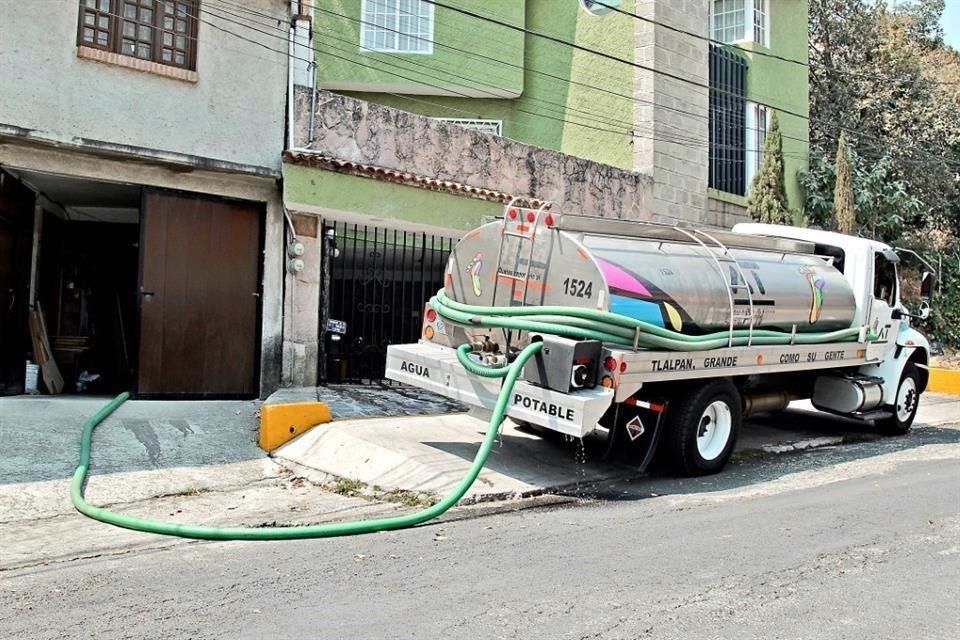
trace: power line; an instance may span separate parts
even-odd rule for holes
[[[563,82],[596,90],[632,102],[639,102],[654,105],[653,101],[617,92],[606,88],[548,73],[532,67],[521,65],[451,45],[435,40],[416,35],[408,35],[411,39],[430,42],[440,47],[499,64],[523,70]],[[315,9],[339,19],[346,20],[360,24],[370,25],[374,23],[325,9],[314,5]],[[659,105],[662,109],[696,117],[703,117],[703,114],[698,114],[673,107]],[[228,5],[247,12],[263,16],[267,15],[232,3],[225,0],[217,0],[223,5]],[[401,30],[379,25],[375,25],[380,29],[394,33],[406,35]],[[351,41],[351,45],[356,44]]]
[[[531,115],[559,121],[586,128],[610,133],[625,134],[630,132],[623,130],[606,129],[582,122],[560,118],[548,114],[535,112],[517,108],[517,111]],[[404,75],[394,72],[387,71],[386,73],[418,84],[425,85],[443,92],[466,98],[475,98],[469,94],[463,93],[452,88],[433,84],[424,80]],[[286,37],[260,30],[250,25],[237,21],[201,7],[201,12],[228,22],[231,22],[265,35],[286,41]],[[327,51],[318,51],[322,55],[328,55],[364,67],[383,72],[382,68],[360,63],[352,59],[331,54]],[[442,82],[443,79],[410,69],[388,61],[381,61],[381,63],[407,72],[418,73]],[[342,53],[352,53],[346,50],[336,47],[329,47]]]
[[[663,105],[658,105],[653,101],[626,95],[590,84],[579,82],[545,73],[533,68],[514,64],[433,40],[435,45],[457,51],[472,56],[537,73],[565,82],[590,88],[628,100],[632,103],[638,102],[656,106],[665,110],[683,114],[709,122],[710,118],[707,114],[688,111],[674,107]],[[355,18],[314,6],[318,10],[334,17],[362,24],[374,24],[367,21]],[[550,104],[563,110],[572,110],[597,116],[604,117],[599,114],[531,97],[526,99]],[[262,16],[274,21],[272,17],[257,11],[241,7],[225,0],[218,0],[221,5],[228,5],[255,15]],[[433,70],[440,65],[429,65],[410,60],[404,60],[409,64]],[[781,134],[784,139],[794,140],[806,144],[810,143],[807,138],[800,138],[786,134]],[[473,79],[442,68],[439,70],[459,78],[477,82]],[[615,121],[614,125],[626,126],[634,130],[636,126],[634,120],[627,123],[623,121]],[[741,124],[745,119],[745,115],[741,112],[734,115],[734,119]],[[387,27],[376,25],[380,29],[399,34],[404,32]],[[740,149],[744,146],[719,145],[714,144],[714,148],[733,148]],[[341,38],[330,38],[349,45],[354,45],[354,41],[348,41]],[[707,110],[713,113],[721,112],[730,117],[728,113],[709,106]],[[430,42],[430,39],[415,35],[409,35],[413,39]],[[787,155],[794,157],[805,157],[807,155],[788,151]],[[699,138],[686,138],[694,144],[703,144]],[[490,93],[490,97],[503,100],[502,96]],[[673,129],[683,130],[675,125],[666,125]],[[435,79],[444,80],[436,76],[431,76]],[[604,124],[612,124],[608,119]],[[321,28],[320,31],[329,32]],[[477,96],[464,96],[473,98]]]
[[[431,87],[447,93],[453,93],[462,97],[474,99],[476,96],[460,94],[447,88],[438,86],[421,80],[417,80],[394,72],[386,71],[382,68],[358,62],[355,57],[346,58],[333,54],[328,54],[335,58],[359,66],[381,72],[384,72],[390,75]],[[623,134],[627,132],[623,131],[615,131],[589,125],[571,120],[555,117],[539,113],[522,110],[520,111],[534,116],[546,118],[600,131],[605,131],[611,133],[618,133]],[[425,104],[430,104],[446,111],[458,112],[464,114],[473,115],[473,112],[458,109],[449,106],[423,100],[414,100]],[[657,137],[654,135],[646,136],[634,131],[633,137],[645,138],[683,145],[684,141],[662,137]],[[740,145],[718,145],[714,144],[712,148],[721,150],[728,149],[745,150],[745,152],[751,153],[755,150],[746,149]],[[869,139],[877,139],[867,133],[848,128],[843,128],[855,134],[858,133]],[[413,100],[413,99],[406,95],[386,92],[380,92],[382,93],[406,100]],[[807,157],[807,153],[800,154],[793,152],[784,152],[784,155],[790,157]],[[922,164],[922,161],[914,158],[902,158],[901,162]],[[793,139],[808,144],[808,140],[781,134],[785,139]],[[392,63],[387,63],[396,68],[399,68],[409,72],[417,73],[418,72]],[[698,139],[692,140],[693,144],[705,146],[709,147],[709,144],[705,145]],[[342,49],[335,49],[350,56],[354,51],[346,51]],[[873,149],[883,151],[885,147],[875,146]],[[704,118],[703,114],[689,114],[700,118]],[[736,120],[742,122],[743,117],[738,115]],[[435,76],[430,76],[442,82],[444,80]],[[943,157],[930,155],[941,161]],[[365,22],[351,18],[348,19],[360,22]],[[341,14],[333,14],[342,17],[346,17]],[[270,17],[271,21],[275,21],[274,17],[266,16]],[[249,28],[249,25],[242,23],[237,24],[243,24]],[[555,105],[559,107],[566,108],[561,105]],[[865,140],[861,139],[861,143],[865,143]],[[226,0],[218,0],[221,2],[226,2]],[[282,39],[286,41],[286,35]],[[351,40],[348,44],[354,44]]]
[[[473,11],[453,6],[437,0],[419,0],[481,21],[489,22],[516,31],[537,37],[600,57],[666,77],[703,89],[739,99],[744,99],[740,95],[723,89],[712,87],[699,81],[684,77],[668,71],[659,70],[606,52],[596,50],[549,34],[545,34],[482,15]],[[869,138],[882,143],[883,141],[866,132],[851,129],[790,110],[782,108],[757,100],[756,103],[779,112],[811,122],[815,122],[834,129]]]
[[[593,0],[594,4],[600,5],[620,14],[631,17],[640,21],[662,27],[671,31],[712,44],[744,52],[748,54],[770,58],[808,68],[809,63],[768,52],[756,50],[725,42],[690,31],[686,30],[631,12],[622,9],[618,7],[599,0]]]
[[[594,4],[603,6],[617,13],[651,24],[656,25],[680,34],[726,48],[742,52],[752,57],[757,56],[774,59],[806,68],[811,67],[809,62],[796,59],[769,52],[741,46],[734,43],[729,43],[683,29],[619,8],[601,0],[594,0]],[[888,80],[903,81],[903,79],[877,74],[867,74],[830,67],[823,67],[829,71],[853,77],[864,78],[869,78],[877,80]],[[960,84],[960,81],[944,81],[924,77],[923,81],[935,84],[953,85]]]
[[[514,110],[537,117],[545,118],[599,131],[624,135],[634,138],[649,138],[691,147],[696,146],[710,149],[712,146],[698,138],[676,136],[672,138],[649,136],[643,135],[631,128],[621,130],[607,129],[572,120],[557,117],[547,114],[521,109],[514,107]],[[353,58],[347,58],[333,54],[328,51],[317,51],[322,55],[328,55],[343,61],[431,87],[440,91],[451,93],[467,98],[477,97],[462,93],[450,88],[432,84],[421,79],[417,79],[362,63]],[[287,37],[265,32],[255,28],[248,23],[235,20],[213,12],[205,8],[201,8],[201,12],[269,36],[287,41]],[[445,79],[401,66],[389,61],[381,61],[380,63],[412,73],[418,73],[439,81]],[[716,149],[741,150],[745,147],[737,145],[716,145],[712,147]],[[613,126],[622,125],[626,123],[595,119],[592,121]],[[472,114],[472,112],[454,109],[445,105],[434,103],[428,103],[444,108],[466,114]],[[331,49],[350,55],[352,51],[345,50],[331,45]],[[565,105],[541,101],[562,109],[566,109]],[[411,64],[425,66],[414,61],[405,61]],[[409,99],[406,95],[387,94]],[[354,42],[340,40],[350,45]],[[239,17],[234,14],[227,12],[230,16]],[[633,122],[629,122],[629,126],[633,127]],[[270,27],[278,30],[286,30]]]
[[[461,52],[467,55],[518,68],[537,73],[563,81],[593,89],[627,100],[649,104],[656,104],[652,101],[633,97],[593,85],[551,75],[534,68],[516,64],[490,57],[480,53],[467,50],[421,36],[409,34],[404,34],[413,39],[432,42],[438,46]],[[861,139],[860,143],[867,147],[877,150],[884,151],[886,147],[869,142],[878,140],[869,133],[849,128],[845,128],[849,133],[866,137],[868,139]],[[324,13],[344,20],[367,25],[374,24],[364,20],[347,16],[313,5],[314,8]],[[701,119],[710,120],[708,116],[702,113],[696,113],[664,105],[655,105],[659,108]],[[810,139],[793,136],[782,132],[783,139],[796,141],[808,145]],[[386,26],[374,25],[379,29],[399,34],[404,32]],[[724,113],[726,117],[730,117],[729,113],[710,106],[709,112],[713,114]],[[742,123],[744,119],[743,114],[736,114],[735,120]],[[921,163],[923,161],[910,157],[909,162]],[[786,153],[786,155],[801,155],[805,158],[806,154]],[[825,123],[836,129],[841,128],[831,123]],[[772,109],[777,110],[762,103],[755,103]],[[736,96],[740,99],[747,100],[742,96]],[[355,44],[351,40],[348,44]],[[810,120],[809,116],[804,118]],[[225,3],[226,0],[219,0]]]

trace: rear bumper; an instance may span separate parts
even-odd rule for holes
[[[390,345],[387,351],[386,374],[387,378],[424,389],[490,412],[494,408],[501,384],[500,379],[481,378],[468,373],[458,361],[454,349],[429,343]],[[566,394],[535,386],[519,379],[513,392],[507,415],[514,419],[534,424],[575,437],[582,437],[595,430],[600,419],[613,402],[614,394],[613,390],[600,387]]]

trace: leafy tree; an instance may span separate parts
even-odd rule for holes
[[[834,192],[834,212],[837,228],[841,233],[854,234],[857,226],[856,213],[854,207],[854,189],[852,173],[845,135],[841,132],[837,148],[835,168],[836,177]]]
[[[916,0],[892,4],[886,0],[810,0],[810,113],[811,167],[807,182],[821,169],[814,169],[814,158],[829,157],[837,145],[840,131],[846,130],[851,159],[860,158],[860,182],[867,175],[883,175],[920,203],[894,213],[897,217],[885,218],[878,214],[891,191],[885,186],[864,195],[882,202],[864,210],[860,202],[862,195],[854,161],[854,185],[859,229],[884,237],[900,228],[914,227],[960,231],[960,117],[960,54],[942,45],[941,22],[944,0]],[[819,199],[833,201],[826,193],[812,194],[807,184],[807,207]],[[823,184],[832,196],[833,179]],[[819,218],[817,212],[806,212],[811,219]]]
[[[921,208],[920,200],[908,192],[905,184],[894,175],[891,160],[885,157],[872,164],[859,155],[854,148],[848,146],[847,150],[852,177],[853,193],[853,208],[856,213],[855,233],[880,240],[893,242],[900,238],[909,220],[913,220]],[[809,169],[798,176],[805,191],[804,212],[809,225],[836,229],[835,202],[835,187],[837,180],[837,168],[833,158],[820,153],[815,153],[811,156]]]
[[[941,23],[946,4],[945,0],[912,0],[908,2],[899,2],[894,5],[894,11],[905,18],[911,39],[921,43],[925,41],[931,46],[943,45],[943,30]]]
[[[747,200],[747,211],[753,220],[774,224],[790,224],[792,216],[787,206],[782,145],[782,137],[776,113],[773,113],[771,125],[766,137],[761,166],[753,178]]]

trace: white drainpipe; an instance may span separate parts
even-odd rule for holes
[[[288,52],[288,102],[287,125],[287,134],[286,147],[291,150],[294,146],[295,141],[294,120],[294,67],[295,63],[294,52],[294,45],[296,29],[294,16],[296,15],[298,2],[295,0],[291,0],[291,23],[289,31]]]

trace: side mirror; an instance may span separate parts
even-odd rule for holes
[[[928,319],[931,313],[931,309],[930,304],[926,300],[922,300],[920,304],[920,318],[924,320]]]
[[[936,280],[934,273],[927,271],[922,274],[920,289],[920,299],[928,304],[932,297],[933,290]],[[928,310],[927,312],[929,315],[929,303],[927,306]]]

